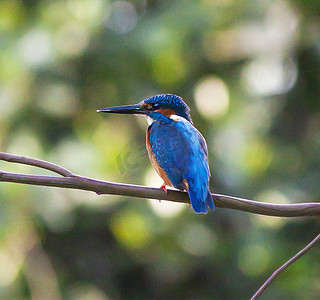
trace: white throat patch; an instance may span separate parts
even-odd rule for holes
[[[175,121],[186,121],[186,119],[180,116],[176,115],[171,115],[170,118],[171,119]]]
[[[148,116],[146,116],[146,117],[148,124],[149,125],[150,125],[155,122],[155,120]]]
[[[171,119],[175,121],[188,121],[185,118],[177,115],[171,115],[170,118]],[[138,115],[136,116],[141,116],[146,117],[146,119],[148,123],[148,125],[150,125],[154,123],[155,121],[154,119],[148,116],[144,115]]]

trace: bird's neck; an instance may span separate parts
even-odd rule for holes
[[[170,115],[166,116],[159,112],[151,112],[147,117],[147,121],[149,125],[150,125],[155,122],[170,123],[174,121],[188,121],[188,120],[181,116],[173,114],[169,116]]]
[[[166,116],[159,112],[152,112],[148,114],[148,121],[149,125],[153,123],[154,122],[156,122],[169,123],[173,121],[170,117],[171,116]]]

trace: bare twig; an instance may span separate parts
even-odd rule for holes
[[[0,160],[1,160],[13,163],[18,163],[37,167],[49,170],[65,177],[73,176],[73,173],[59,166],[49,162],[37,159],[30,158],[24,157],[2,152],[0,152]]]
[[[84,190],[96,192],[98,194],[110,194],[127,196],[132,197],[148,198],[162,200],[167,200],[176,202],[189,203],[189,198],[187,193],[173,190],[168,190],[167,195],[162,189],[146,187],[135,185],[123,184],[96,180],[74,174],[63,168],[53,164],[39,160],[14,155],[0,152],[0,160],[12,162],[17,162],[34,166],[50,170],[66,177],[43,176],[12,173],[0,171],[0,181],[26,184],[42,186],[48,186]],[[320,216],[320,203],[279,204],[264,203],[235,197],[217,194],[212,194],[216,207],[225,208],[265,215],[285,217]]]
[[[308,251],[319,241],[320,241],[320,234],[315,238],[305,247],[289,260],[273,273],[268,279],[259,289],[254,295],[251,299],[252,300],[254,300],[258,298],[271,283],[275,278],[278,275],[284,270],[296,261],[303,255]]]

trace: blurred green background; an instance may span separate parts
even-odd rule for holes
[[[162,184],[149,163],[144,144],[147,124],[141,117],[103,116],[95,113],[97,108],[135,103],[158,93],[173,93],[182,96],[191,108],[194,123],[207,139],[212,174],[211,191],[246,198],[277,203],[290,203],[320,201],[320,2],[311,0],[282,1],[262,0],[177,0],[171,1],[149,0],[116,1],[94,0],[0,0],[0,151],[43,159],[63,166],[78,174],[104,180],[156,186]],[[272,272],[304,246],[319,232],[319,218],[275,218],[228,210],[218,209],[207,215],[196,215],[187,205],[113,196],[100,196],[87,192],[0,183],[0,299],[68,299],[72,300],[137,299],[248,299]],[[320,249],[319,245],[281,275],[264,294],[262,299],[320,299]],[[51,174],[34,168],[0,162],[1,170],[39,174]]]

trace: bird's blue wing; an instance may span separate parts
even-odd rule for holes
[[[207,147],[204,139],[195,127],[189,122],[184,120],[179,121],[163,122],[156,122],[151,125],[149,138],[152,149],[156,159],[160,166],[166,173],[168,177],[174,186],[181,190],[187,189],[193,208],[197,212],[202,212],[206,213],[208,210],[208,205],[212,210],[214,207],[213,201],[209,191],[209,183],[210,173],[207,158]]]

